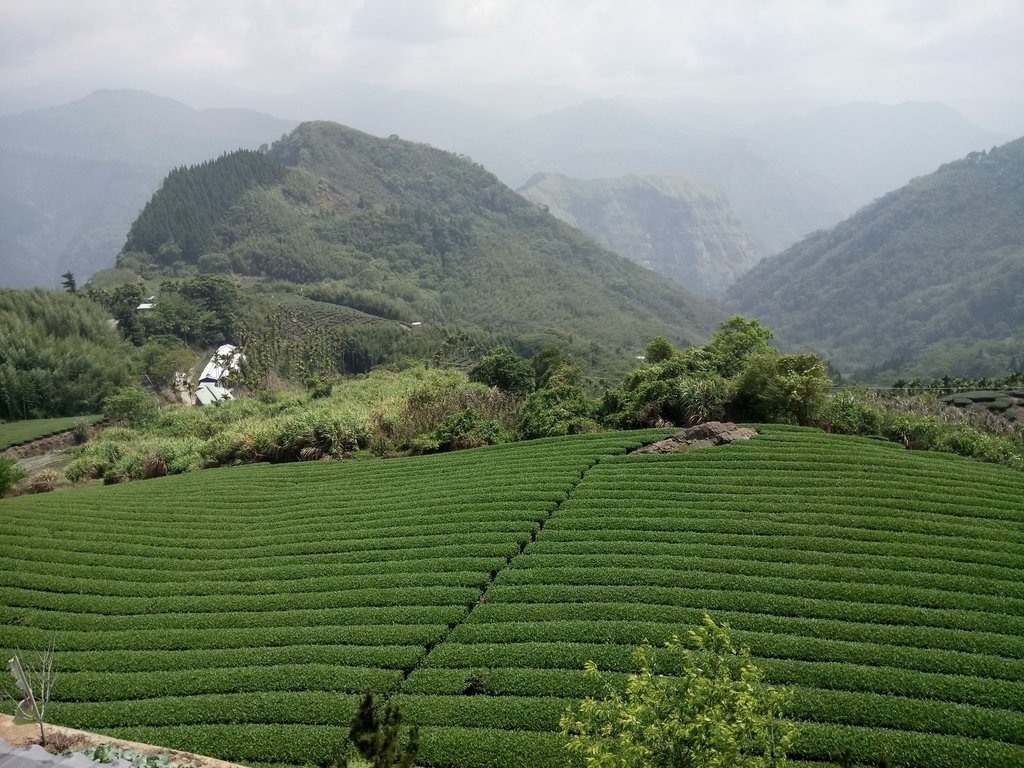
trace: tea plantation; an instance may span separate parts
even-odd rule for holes
[[[678,455],[624,455],[664,432],[614,433],[544,440],[422,458],[369,462],[262,465],[0,501],[0,652],[41,647],[56,631],[60,672],[52,721],[253,764],[317,764],[327,761],[365,686],[398,698],[409,720],[422,724],[421,764],[433,766],[552,766],[565,764],[557,723],[567,704],[600,690],[581,670],[590,658],[614,680],[630,669],[630,649],[646,638],[656,643],[699,623],[704,613],[729,623],[773,681],[792,687],[799,734],[793,754],[807,765],[835,760],[845,749],[867,764],[885,747],[896,764],[936,768],[1024,766],[1024,474],[947,455],[908,452],[890,443],[767,426],[750,442]]]

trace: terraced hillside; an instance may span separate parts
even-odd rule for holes
[[[705,611],[730,623],[774,681],[793,686],[800,734],[794,750],[803,761],[822,762],[848,748],[865,763],[885,747],[897,763],[932,768],[1021,766],[1024,751],[1024,475],[954,457],[908,452],[891,444],[770,426],[754,441],[682,455],[622,455],[655,433],[624,433],[548,440],[417,459],[367,463],[258,466],[0,502],[0,650],[40,645],[57,629],[62,676],[53,715],[58,722],[253,763],[317,763],[326,759],[365,684],[398,697],[410,718],[424,725],[422,763],[434,766],[550,766],[564,764],[556,723],[566,704],[595,689],[581,672],[587,658],[619,675],[629,668],[630,648],[645,638],[658,642],[699,622]]]

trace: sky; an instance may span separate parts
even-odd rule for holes
[[[137,88],[197,101],[218,89],[280,94],[339,80],[362,81],[394,88],[472,95],[481,84],[510,83],[590,96],[689,97],[715,101],[798,99],[833,101],[866,100],[883,102],[977,99],[1020,102],[1024,96],[1024,0],[0,0],[0,92],[82,95],[96,88]]]

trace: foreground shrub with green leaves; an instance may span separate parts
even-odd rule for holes
[[[5,495],[20,481],[25,477],[25,473],[17,464],[16,460],[12,457],[4,456],[0,456],[0,497]]]
[[[559,723],[574,764],[590,768],[649,768],[657,766],[686,766],[690,768],[725,768],[729,766],[772,768],[784,765],[786,753],[794,737],[794,725],[781,718],[792,694],[784,689],[764,685],[764,674],[750,659],[749,648],[734,645],[727,624],[720,626],[705,614],[703,625],[689,633],[689,647],[675,634],[664,644],[668,664],[662,664],[649,643],[636,648],[633,656],[640,670],[627,678],[624,690],[609,684],[604,699],[587,698],[563,715]],[[592,677],[600,677],[596,663],[588,662],[585,672]]]
[[[669,424],[687,426],[728,416],[732,419],[808,425],[815,424],[832,384],[827,375],[824,362],[813,355],[782,355],[768,345],[773,333],[757,321],[735,316],[723,323],[707,344],[676,351],[664,338],[657,337],[648,344],[645,364],[628,374],[619,385],[604,394],[600,414],[607,425],[624,428]]]

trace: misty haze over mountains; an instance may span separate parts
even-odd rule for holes
[[[0,234],[8,245],[2,257],[4,283],[11,286],[56,285],[60,274],[69,269],[83,276],[111,264],[132,219],[171,168],[208,159],[232,149],[269,143],[304,119],[329,119],[377,135],[398,135],[472,157],[515,188],[537,173],[557,173],[582,180],[643,174],[690,176],[722,194],[760,257],[778,252],[812,231],[835,224],[876,197],[951,160],[1007,140],[1009,136],[974,125],[948,105],[909,103],[892,106],[855,103],[789,113],[791,105],[767,103],[749,108],[712,106],[704,102],[590,99],[538,114],[530,114],[578,94],[567,89],[512,90],[506,111],[492,98],[487,106],[416,91],[394,91],[370,84],[351,83],[279,97],[234,94],[247,108],[193,109],[173,100],[138,91],[99,91],[67,104],[0,117]]]

